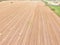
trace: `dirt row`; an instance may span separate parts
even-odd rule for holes
[[[41,1],[39,2],[33,1],[35,2],[22,2],[24,1],[18,2],[19,1],[14,2],[8,1],[10,2],[6,1],[8,2],[1,2],[0,5],[0,45],[60,45],[60,17],[57,16],[54,12],[50,10],[48,6],[47,6],[42,2]]]

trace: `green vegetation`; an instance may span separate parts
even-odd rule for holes
[[[59,17],[60,15],[60,6],[58,6],[48,5],[48,1],[47,3],[48,0],[45,0],[45,4],[51,8]]]
[[[60,6],[48,6],[59,16],[60,16]]]

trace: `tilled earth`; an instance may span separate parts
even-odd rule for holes
[[[39,2],[34,1],[30,2],[32,1],[29,2],[21,1],[22,2],[18,1],[14,1],[16,2],[12,1],[14,2],[8,1],[4,2],[0,2],[0,45],[60,45],[60,17],[57,16],[54,12],[50,10],[48,6],[47,6],[42,2],[41,1]]]

